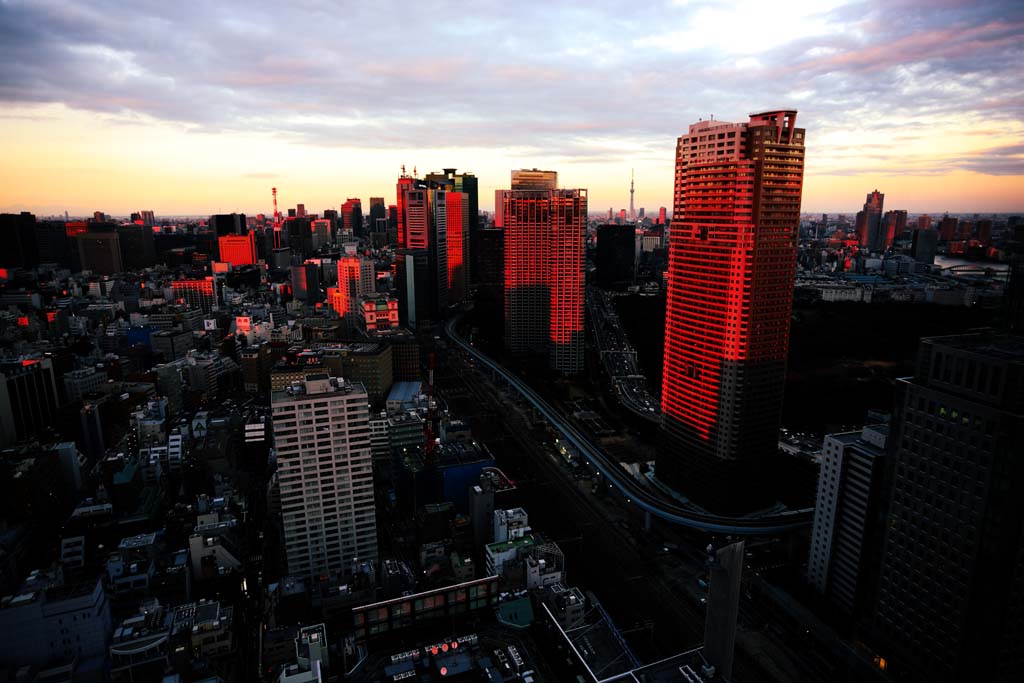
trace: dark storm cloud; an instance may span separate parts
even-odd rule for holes
[[[250,131],[270,133],[307,144],[343,147],[501,147],[575,160],[619,160],[628,144],[633,155],[661,148],[698,116],[741,117],[755,107],[794,105],[815,134],[896,126],[906,135],[926,135],[936,122],[955,116],[974,117],[987,128],[1021,124],[1024,117],[1024,10],[1019,2],[974,3],[947,1],[852,3],[823,14],[785,43],[751,52],[723,26],[721,37],[702,47],[688,48],[690,20],[722,5],[699,2],[651,5],[523,3],[430,4],[249,1],[236,3],[82,2],[0,2],[0,100],[9,104],[61,102],[73,108],[131,118],[143,115],[205,131]],[[947,160],[985,174],[1019,167],[1019,157],[977,155],[971,161]]]

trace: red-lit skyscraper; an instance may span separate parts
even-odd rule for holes
[[[362,221],[361,200],[358,198],[349,198],[341,206],[342,232],[344,239],[350,239],[360,236],[362,232]]]
[[[876,189],[867,195],[862,211],[858,212],[856,216],[856,229],[860,246],[878,252],[885,251],[885,240],[882,231],[882,219],[884,200],[884,195]]]
[[[661,481],[711,507],[735,507],[747,501],[746,491],[753,486],[761,459],[776,452],[792,302],[804,159],[804,130],[795,127],[796,110],[780,110],[754,114],[746,124],[704,120],[691,126],[677,142],[674,203],[670,244],[662,395],[663,441],[657,456],[656,474]]]
[[[461,303],[465,298],[467,274],[469,237],[468,233],[469,221],[467,196],[463,193],[448,191],[446,198],[446,231],[447,253],[448,287],[448,305],[455,305]]]
[[[513,189],[502,193],[504,225],[504,259],[505,281],[504,296],[506,345],[514,352],[547,352],[550,367],[564,374],[577,374],[583,369],[583,300],[584,286],[583,271],[585,230],[587,218],[587,191],[583,189],[566,189],[526,190],[516,189],[514,177]]]

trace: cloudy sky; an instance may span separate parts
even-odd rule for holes
[[[337,206],[347,197],[393,196],[401,163],[425,172],[447,166],[475,172],[481,180],[481,208],[491,209],[494,189],[506,186],[511,168],[540,167],[559,170],[561,186],[589,188],[591,211],[628,206],[629,171],[635,168],[637,207],[670,206],[674,139],[701,116],[740,121],[755,110],[794,106],[808,139],[804,210],[851,211],[876,187],[885,192],[887,207],[923,211],[1024,211],[1024,3],[927,0],[768,2],[763,0],[644,2],[330,2],[318,0],[221,2],[0,0],[0,210],[30,210],[38,213],[151,210],[163,215],[270,211],[270,187],[276,184],[284,207],[303,201],[311,212]]]

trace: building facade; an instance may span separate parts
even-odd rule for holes
[[[1018,681],[1024,657],[1024,501],[1024,460],[1020,457],[1024,428],[1024,337],[1004,335],[974,334],[922,339],[913,376],[898,382],[886,517],[875,615],[879,653],[891,662],[891,671],[910,681],[967,680]]]
[[[662,397],[663,441],[657,457],[657,476],[662,482],[714,507],[733,507],[750,503],[759,461],[776,451],[792,303],[804,160],[804,130],[796,127],[796,111],[780,110],[751,115],[748,123],[705,121],[693,124],[677,143],[673,218],[670,240]]]
[[[362,386],[321,374],[311,375],[272,395],[273,430],[277,452],[285,545],[289,573],[298,576],[314,577],[326,572],[341,572],[355,559],[377,560],[377,542],[367,393]]]
[[[583,369],[583,341],[584,243],[587,214],[587,191],[583,189],[513,190],[503,192],[504,240],[504,335],[506,344],[513,353],[548,353],[548,366],[563,374],[576,374]]]

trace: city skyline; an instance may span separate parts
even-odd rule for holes
[[[396,28],[403,40],[378,40],[372,27],[386,32],[390,17],[365,7],[334,13],[329,7],[283,8],[252,4],[195,9],[174,18],[159,8],[135,7],[107,13],[102,3],[4,4],[0,10],[6,45],[0,97],[4,111],[1,210],[86,214],[98,209],[120,216],[147,207],[162,215],[200,215],[240,210],[270,213],[269,186],[278,186],[282,207],[303,203],[314,211],[337,206],[347,197],[385,196],[402,163],[424,174],[453,165],[480,178],[483,211],[514,167],[557,168],[566,187],[588,187],[592,209],[628,207],[630,169],[636,168],[636,207],[671,206],[672,142],[699,117],[743,121],[751,101],[797,108],[808,130],[805,212],[852,212],[865,192],[877,186],[909,212],[1019,212],[1024,175],[1020,98],[1022,9],[1010,3],[828,4],[792,10],[769,32],[760,29],[775,16],[754,2],[728,9],[694,1],[643,6],[624,18],[606,8],[527,6],[510,13],[484,11],[447,22],[444,8],[404,8]],[[311,27],[332,26],[349,38],[344,41],[316,41],[315,57],[284,56],[273,44]],[[715,26],[730,26],[730,41],[713,39]],[[122,25],[133,27],[132,42],[117,41]],[[574,25],[571,38],[544,26]],[[517,26],[542,26],[523,36]]]

